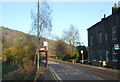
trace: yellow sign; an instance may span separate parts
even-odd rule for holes
[[[103,66],[106,66],[106,61],[103,61]]]

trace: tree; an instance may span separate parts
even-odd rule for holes
[[[43,3],[42,1],[40,5],[39,0],[38,1],[38,7],[36,12],[33,12],[32,10],[31,15],[32,20],[33,18],[32,27],[32,31],[33,29],[36,33],[37,31],[37,67],[39,70],[39,56],[40,42],[40,36],[41,38],[43,34],[48,32],[48,34],[51,30],[52,25],[51,22],[51,11],[49,6],[48,3],[43,1]]]
[[[57,55],[66,55],[70,53],[68,53],[68,49],[67,45],[63,40],[59,39],[56,44],[55,49]]]
[[[79,40],[79,31],[80,30],[76,29],[72,24],[69,29],[63,31],[63,39],[72,46],[75,46],[76,44]]]
[[[74,48],[73,50],[72,57],[78,60],[79,60],[80,55],[78,50],[76,49],[78,48]]]
[[[52,29],[51,15],[52,11],[49,6],[47,2],[43,2],[39,3],[39,0],[38,1],[38,10],[37,11],[33,11],[32,9],[31,13],[31,17],[33,21],[32,24],[32,31],[31,32],[39,33],[38,34],[38,36],[41,37],[44,35],[49,33]]]
[[[69,29],[63,31],[63,38],[65,41],[66,42],[70,44],[69,48],[70,48],[71,57],[73,58],[77,58],[78,60],[79,54],[76,48],[75,49],[75,45],[79,42],[79,31],[80,30],[76,29],[72,24]]]
[[[3,47],[2,50],[3,53],[2,54],[3,58],[2,58],[5,62],[5,60],[10,63],[12,64],[16,64],[23,63],[23,62],[29,60],[27,59],[33,58],[35,50],[36,50],[35,43],[33,42],[32,41],[29,36],[29,35],[22,33],[18,33],[14,36],[17,36],[11,41],[10,41],[5,38],[3,39],[2,46]]]
[[[78,41],[79,41],[79,30],[77,29],[72,25],[71,26],[69,29],[63,31],[63,38],[65,41],[66,42],[70,44],[71,50],[73,53],[73,49]]]

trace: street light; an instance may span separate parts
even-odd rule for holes
[[[82,58],[82,64],[84,64],[84,59],[83,50],[81,50]]]

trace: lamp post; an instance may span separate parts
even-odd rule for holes
[[[39,37],[40,33],[39,32],[39,0],[38,1],[38,18],[36,19],[38,19],[37,23],[38,27],[37,28],[37,69],[39,72],[39,47],[40,49]]]
[[[83,50],[81,50],[82,58],[82,64],[84,64],[84,59]]]

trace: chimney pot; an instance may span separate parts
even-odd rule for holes
[[[104,13],[104,18],[106,18],[106,15]]]

